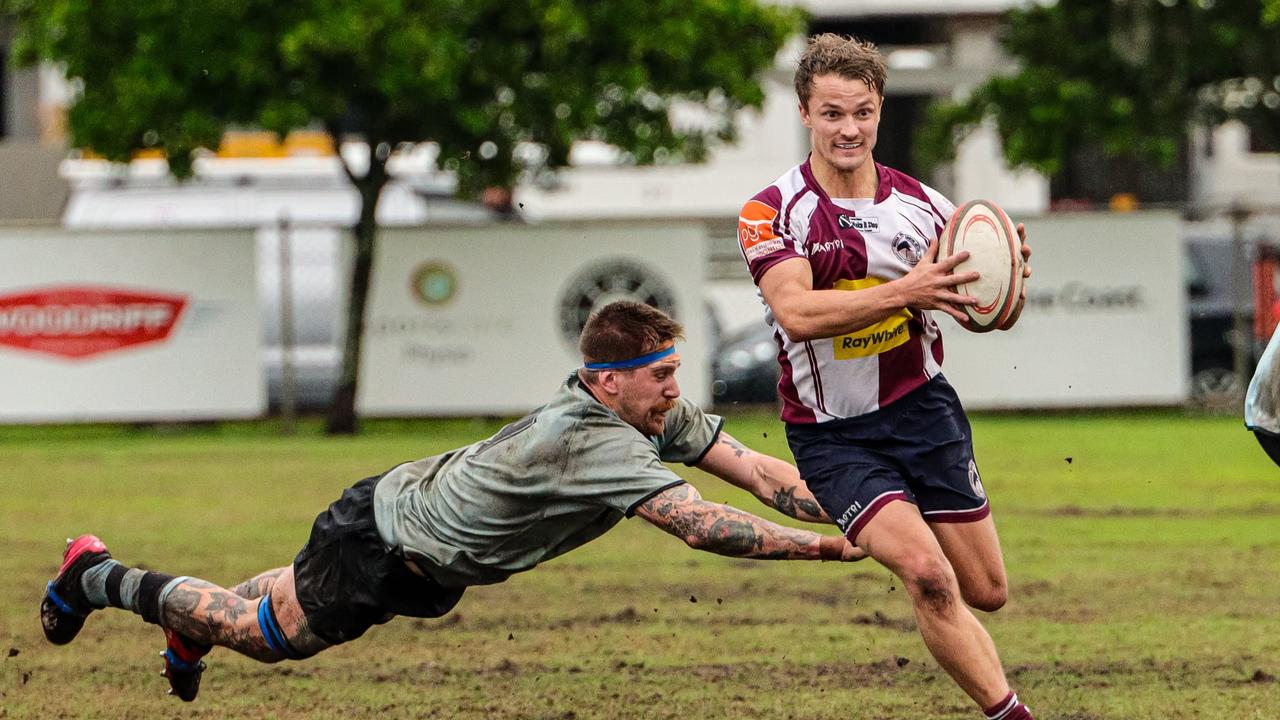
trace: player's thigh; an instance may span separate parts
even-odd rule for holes
[[[819,504],[850,542],[857,544],[864,528],[882,509],[898,500],[915,501],[901,467],[894,458],[879,449],[878,437],[859,428],[859,432],[849,432],[840,426],[833,429],[787,426],[788,440],[802,477]]]
[[[265,596],[272,588],[274,584],[287,568],[279,567],[261,573],[231,588],[232,592],[245,599],[255,599]]]
[[[915,505],[904,500],[896,500],[882,507],[859,532],[856,543],[870,555],[901,578],[912,592],[939,593],[947,591],[955,585],[955,577],[942,548]]]
[[[966,602],[977,608],[992,611],[1002,606],[1007,598],[1007,578],[999,539],[992,516],[988,514],[979,520],[968,522],[931,523],[931,528],[955,573]]]
[[[276,623],[293,651],[303,657],[311,656],[332,645],[317,636],[311,629],[307,618],[297,596],[294,572],[294,568],[290,565],[276,579],[269,596]]]

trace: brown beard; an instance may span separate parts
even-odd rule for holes
[[[654,412],[659,413],[667,413],[677,405],[677,400],[668,400],[659,405],[655,406]]]

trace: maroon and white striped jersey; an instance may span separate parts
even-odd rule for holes
[[[816,181],[807,160],[787,172],[745,204],[739,219],[739,245],[756,285],[772,266],[789,258],[806,258],[812,267],[813,288],[855,291],[901,278],[921,259],[929,243],[938,237],[955,207],[945,196],[904,174],[877,163],[879,185],[875,199],[831,199]],[[927,310],[905,308],[881,322],[847,335],[801,342],[791,341],[766,303],[766,321],[773,327],[782,371],[778,389],[783,402],[782,419],[789,423],[818,423],[866,414],[888,405],[940,372],[943,354],[940,331]]]

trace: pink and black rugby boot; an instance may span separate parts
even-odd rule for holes
[[[81,629],[88,614],[97,608],[90,604],[81,586],[81,577],[86,570],[110,559],[111,555],[101,540],[95,536],[86,534],[67,542],[64,559],[57,576],[48,583],[40,605],[40,619],[46,637],[52,644],[63,645],[72,641]]]
[[[198,694],[202,673],[207,668],[201,658],[210,651],[211,646],[197,643],[168,628],[164,628],[167,649],[160,656],[164,658],[164,668],[160,674],[169,680],[170,686],[168,694],[175,695],[185,702],[192,702]]]

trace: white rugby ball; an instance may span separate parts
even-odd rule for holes
[[[949,257],[963,250],[969,251],[970,257],[953,268],[955,273],[975,271],[979,273],[977,281],[956,285],[957,293],[976,297],[977,305],[961,306],[968,318],[959,324],[972,332],[987,332],[1003,325],[1015,310],[1023,285],[1024,259],[1021,252],[1021,241],[1012,222],[1004,211],[992,201],[973,200],[958,208],[946,224],[940,241],[939,258]]]

